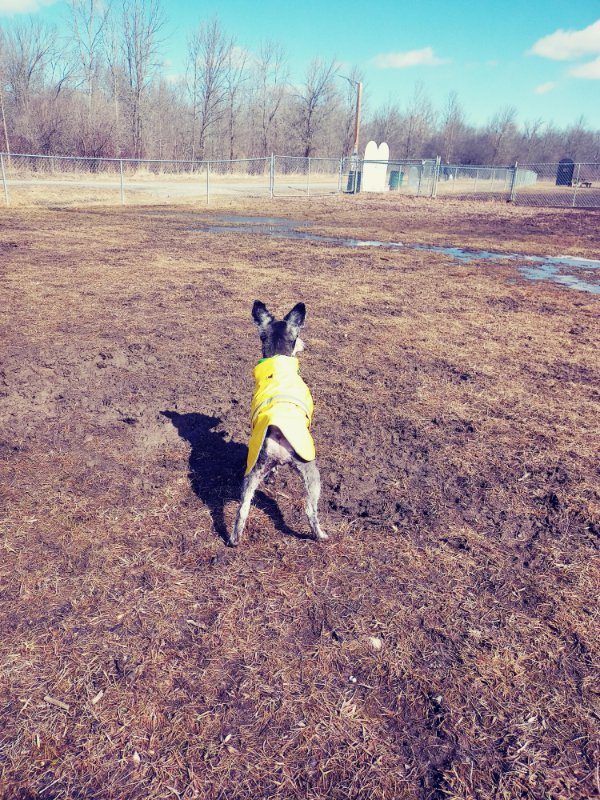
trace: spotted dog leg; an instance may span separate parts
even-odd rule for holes
[[[317,541],[324,541],[329,538],[321,528],[318,518],[318,505],[321,487],[320,482],[320,474],[315,460],[306,463],[304,462],[293,461],[295,466],[303,477],[307,493],[307,500],[306,511],[313,537]]]

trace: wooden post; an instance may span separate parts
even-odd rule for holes
[[[120,187],[121,201],[121,205],[125,205],[124,194],[124,178],[123,165],[123,161],[124,160],[120,159]]]
[[[357,82],[357,97],[356,106],[355,121],[354,144],[353,153],[358,154],[359,142],[360,122],[361,112],[362,94],[363,86],[362,82]]]

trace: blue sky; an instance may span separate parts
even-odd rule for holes
[[[187,36],[202,20],[218,15],[226,32],[235,37],[239,46],[256,53],[261,40],[270,39],[283,44],[289,55],[292,81],[299,82],[310,60],[316,56],[341,62],[343,71],[356,64],[365,74],[365,100],[367,113],[390,101],[405,104],[417,82],[421,82],[435,106],[441,109],[451,91],[456,91],[470,123],[484,124],[495,112],[509,105],[516,107],[520,123],[540,118],[563,127],[583,116],[590,128],[600,129],[600,2],[596,0],[506,0],[497,3],[484,0],[379,0],[375,3],[305,0],[301,3],[271,0],[228,0],[193,3],[183,0],[163,0],[169,36],[164,47],[167,70],[173,76],[183,71]],[[7,22],[28,11],[61,25],[67,10],[66,0],[0,0],[0,22]]]

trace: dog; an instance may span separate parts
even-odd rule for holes
[[[320,474],[316,463],[314,444],[309,430],[313,411],[313,403],[310,391],[299,374],[297,354],[305,349],[299,334],[304,324],[306,312],[304,303],[297,303],[282,320],[277,321],[262,301],[254,301],[252,315],[257,326],[262,344],[262,358],[253,371],[256,383],[251,410],[252,432],[248,450],[247,466],[242,488],[240,505],[233,532],[229,538],[229,546],[237,546],[243,533],[254,494],[262,480],[282,464],[290,464],[302,475],[307,493],[306,511],[313,539],[324,542],[328,537],[321,528],[318,517],[318,503],[320,495]]]

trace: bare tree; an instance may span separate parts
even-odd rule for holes
[[[539,146],[540,137],[545,123],[542,118],[538,118],[524,123],[522,135],[522,152],[519,157],[527,163],[531,163],[532,155]]]
[[[588,134],[585,117],[581,114],[578,119],[565,131],[565,148],[567,155],[575,160],[582,160],[587,157],[587,147],[590,141]]]
[[[591,161],[598,163],[600,160],[600,130],[595,132],[591,133]]]
[[[56,43],[55,30],[35,19],[30,19],[25,22],[18,22],[5,34],[4,49],[5,78],[16,107],[21,111],[29,111],[33,93],[44,86],[44,74],[50,62]]]
[[[427,137],[431,132],[435,116],[431,102],[426,93],[425,88],[422,82],[418,82],[408,103],[403,116],[403,158],[414,158],[422,155],[425,142]]]
[[[100,0],[70,0],[70,20],[74,46],[78,63],[78,72],[85,89],[89,120],[93,117],[94,95],[101,73],[101,62],[104,46],[104,35],[110,11],[110,5]]]
[[[309,65],[301,92],[296,96],[297,102],[297,118],[302,152],[305,157],[309,157],[313,154],[315,147],[315,138],[332,112],[337,98],[337,94],[333,82],[333,78],[338,68],[337,61],[326,63],[318,59],[313,59]]]
[[[370,137],[377,142],[387,142],[392,153],[399,153],[401,146],[402,116],[397,104],[389,102],[384,106],[377,110],[368,128]]]
[[[53,67],[57,65],[57,49],[55,29],[33,18],[23,21],[18,21],[5,33],[3,51],[4,81],[13,111],[14,121],[12,126],[13,142],[20,149],[32,150],[38,147],[43,148],[39,141],[38,133],[44,118],[35,107],[35,101],[42,98],[46,92],[51,91]],[[57,96],[63,83],[59,82],[56,93]],[[7,105],[3,99],[3,106]]]
[[[274,147],[277,119],[287,90],[289,75],[286,50],[280,45],[271,41],[265,41],[261,44],[256,67],[256,90],[257,102],[256,114],[259,120],[260,128],[260,156],[265,157],[274,151]]]
[[[4,32],[0,28],[0,119],[2,123],[3,141],[6,153],[10,156],[10,142],[6,118],[6,113],[4,97],[5,87],[5,74],[6,70],[5,59],[6,48]]]
[[[464,113],[456,92],[451,92],[442,115],[441,128],[442,158],[447,163],[451,163],[456,157],[456,149],[460,135],[464,132],[465,126]]]
[[[339,156],[350,151],[352,138],[357,82],[363,78],[356,68],[349,73],[350,83],[338,80],[335,62],[311,61],[298,88],[290,87],[286,52],[280,45],[264,41],[255,59],[222,30],[217,19],[205,22],[189,40],[187,74],[176,83],[160,64],[160,38],[164,20],[158,0],[67,0],[70,41],[66,45],[54,29],[35,18],[3,20],[0,30],[0,149],[11,152],[71,153],[81,155],[133,155],[138,158],[153,152],[164,158],[214,157],[225,158],[266,156],[284,146],[287,154]],[[520,161],[554,162],[567,155],[577,160],[597,162],[600,158],[600,131],[593,131],[582,117],[563,129],[536,119],[518,126],[516,111],[511,107],[500,109],[485,126],[469,126],[457,95],[452,91],[437,117],[423,85],[418,83],[403,108],[393,99],[363,117],[364,135],[389,144],[393,157],[423,158],[439,154],[448,162],[471,164],[505,164]]]
[[[124,56],[129,92],[133,156],[140,159],[144,154],[143,121],[145,95],[156,72],[160,47],[162,43],[159,36],[164,24],[164,19],[160,5],[160,0],[123,0],[123,12],[122,16]]]
[[[225,82],[227,109],[227,128],[229,148],[229,158],[233,161],[235,153],[236,121],[239,115],[241,106],[240,97],[240,91],[244,83],[248,79],[247,68],[247,52],[236,46],[232,43],[228,56]]]
[[[493,116],[488,125],[486,131],[490,147],[489,163],[495,164],[508,162],[514,160],[515,152],[515,138],[517,133],[516,122],[517,113],[515,107],[511,106],[506,106]]]
[[[118,97],[116,101],[117,114],[112,118],[109,108],[109,97],[112,84],[110,77],[110,63],[107,57],[109,52],[111,29],[110,23],[114,20],[111,3],[103,0],[70,0],[70,29],[72,37],[73,69],[77,84],[83,91],[83,97],[77,97],[75,112],[78,116],[77,131],[78,149],[81,155],[98,156],[113,151],[113,138],[118,125]],[[113,42],[113,53],[118,51],[118,44],[115,38]]]
[[[192,158],[204,159],[207,133],[214,125],[223,118],[227,110],[226,100],[230,87],[229,80],[233,43],[232,39],[226,37],[222,30],[218,19],[214,18],[209,23],[204,23],[188,39],[188,86],[192,107]]]

